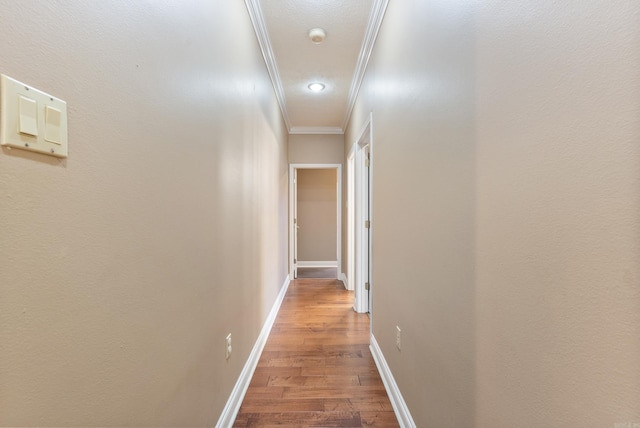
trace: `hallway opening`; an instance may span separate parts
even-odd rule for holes
[[[315,268],[304,273],[315,272],[310,277],[319,277],[318,272],[327,275],[326,268],[334,268],[335,276],[329,276],[337,279],[342,271],[342,164],[290,164],[290,173],[289,177],[290,187],[289,244],[290,278],[294,279],[298,277],[298,268]]]

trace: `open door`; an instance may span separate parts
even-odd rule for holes
[[[353,262],[354,298],[354,308],[357,313],[371,313],[372,279],[372,224],[371,201],[372,190],[371,175],[371,156],[372,150],[371,141],[371,118],[364,128],[358,139],[354,144],[349,159],[354,158],[353,167],[349,173],[353,178],[353,220],[349,216],[349,233],[353,238],[353,259],[349,258],[349,262]]]
[[[363,145],[359,147],[359,151],[357,155],[358,167],[358,185],[356,189],[356,196],[357,210],[359,219],[356,224],[359,237],[356,247],[356,251],[357,275],[356,273],[357,284],[355,296],[356,300],[356,312],[369,313],[371,306],[371,228],[370,195],[371,188],[370,181],[370,150],[366,140]]]
[[[297,168],[293,168],[293,236],[293,264],[292,268],[293,272],[293,279],[297,278],[298,246],[298,232],[299,228],[298,221],[298,212],[297,205],[298,197],[297,193],[298,185],[297,172],[298,174]]]
[[[298,268],[313,267],[327,267],[336,268],[337,276],[339,280],[342,272],[341,254],[342,250],[342,164],[290,164],[289,179],[289,274],[291,279],[298,278]],[[334,185],[335,211],[335,253],[331,255],[330,260],[305,259],[309,254],[309,239],[306,227],[313,227],[314,222],[304,221],[308,212],[309,204],[299,206],[299,197],[303,196],[303,189],[300,182],[305,176],[301,175],[309,170],[333,170]],[[298,239],[303,238],[302,245]],[[303,170],[299,175],[298,169]],[[324,242],[328,245],[333,244]]]
[[[344,281],[347,289],[353,291],[356,283],[355,250],[356,233],[355,232],[355,173],[355,154],[352,149],[347,158],[347,246],[346,275]]]
[[[371,206],[370,202],[371,186],[371,180],[370,167],[371,163],[370,146],[366,145],[363,149],[364,155],[364,175],[363,179],[364,183],[363,196],[363,209],[365,217],[365,221],[364,240],[363,244],[365,254],[363,262],[364,266],[363,267],[365,278],[365,298],[367,302],[366,308],[366,312],[370,313],[371,307],[371,229]]]

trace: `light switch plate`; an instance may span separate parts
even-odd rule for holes
[[[66,102],[7,76],[3,74],[0,77],[0,145],[19,149],[32,151],[62,158],[68,157],[67,106]]]

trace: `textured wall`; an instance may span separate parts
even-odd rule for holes
[[[0,426],[212,426],[216,422],[286,275],[287,185],[287,136],[244,2],[159,1],[143,2],[115,0],[107,2],[0,1],[0,71],[68,101],[69,109],[69,159],[64,161],[16,150],[0,152]],[[223,343],[226,333],[233,333],[233,356],[225,362]]]
[[[298,169],[297,174],[298,185],[297,190],[298,202],[297,206],[298,244],[297,257],[299,261],[337,261],[337,169]]]
[[[288,154],[290,163],[302,163],[319,164],[323,163],[344,164],[344,136],[330,134],[326,135],[308,134],[293,134],[289,136],[289,147]]]
[[[475,157],[473,120],[474,102],[473,67],[474,45],[472,13],[465,2],[402,1],[389,4],[345,138],[349,146],[357,140],[371,110],[373,114],[372,165],[372,316],[373,332],[419,427],[471,427],[474,422],[475,390],[474,285]],[[402,329],[402,351],[398,351],[395,344],[396,326]]]
[[[617,423],[640,421],[640,2],[633,0],[599,1],[591,0],[579,2],[484,3],[478,10],[477,67],[477,252],[476,290],[478,409],[478,426],[490,428],[505,426],[538,427],[612,427]]]
[[[634,0],[566,2],[548,1],[488,2],[414,1],[390,2],[344,141],[353,144],[369,112],[373,111],[373,330],[418,426],[457,427],[525,427],[610,426],[624,422],[640,423],[640,108],[640,3]],[[395,325],[403,328],[403,351],[395,349]]]

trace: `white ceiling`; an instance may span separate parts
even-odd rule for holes
[[[376,35],[381,23],[388,0],[245,0],[276,92],[289,133],[343,133],[354,103]],[[326,38],[321,44],[314,44],[308,37],[308,31],[318,26],[326,31]],[[324,91],[315,94],[308,89],[308,84],[316,81],[324,83],[326,87]]]

